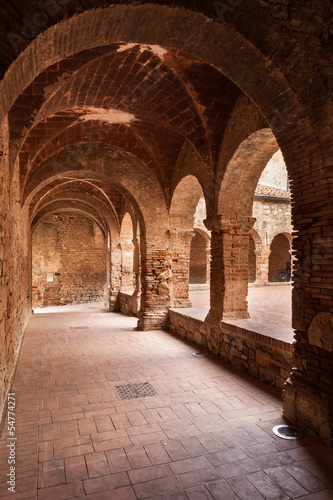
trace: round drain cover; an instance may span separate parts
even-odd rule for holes
[[[289,426],[284,424],[285,425],[278,425],[273,428],[273,433],[279,437],[284,439],[293,440],[300,439],[304,437],[304,435],[303,431],[290,427]]]
[[[200,357],[205,357],[208,355],[202,352],[195,352],[194,351],[193,356]]]

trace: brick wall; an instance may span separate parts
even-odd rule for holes
[[[106,280],[106,253],[104,245],[104,235],[96,223],[84,216],[73,212],[64,212],[58,215],[58,220],[53,220],[53,216],[49,215],[37,225],[32,238],[32,273],[33,307],[43,307],[47,306],[89,302],[103,300]],[[48,273],[52,273],[53,281],[48,281]]]

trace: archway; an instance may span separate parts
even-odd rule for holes
[[[274,237],[270,245],[269,268],[269,282],[290,281],[290,277],[283,280],[283,273],[291,273],[291,265],[290,242],[286,235],[281,233]]]
[[[237,20],[242,19],[242,15],[236,15],[235,27],[227,23],[212,22],[212,18],[200,12],[191,12],[184,8],[175,9],[167,6],[147,5],[116,5],[109,8],[87,12],[73,17],[48,30],[31,43],[26,50],[9,69],[6,77],[1,84],[1,110],[3,118],[16,98],[40,75],[47,65],[56,64],[69,58],[79,59],[96,48],[112,47],[116,51],[127,48],[121,42],[148,44],[164,54],[165,47],[171,47],[168,56],[172,60],[174,50],[206,62],[224,74],[249,96],[258,107],[278,138],[292,171],[295,182],[295,198],[294,213],[298,231],[304,229],[295,243],[298,254],[310,259],[320,244],[328,244],[328,233],[324,227],[327,221],[325,203],[329,200],[330,186],[328,175],[330,165],[325,156],[324,140],[318,139],[321,123],[315,121],[315,112],[309,113],[311,97],[322,94],[328,84],[313,78],[313,93],[298,85],[297,74],[297,54],[303,51],[296,51],[291,67],[296,69],[293,76],[290,66],[284,65],[278,54],[284,50],[270,46],[265,35],[261,46],[256,35],[246,33],[242,37],[243,28],[238,28]],[[312,292],[314,276],[302,271],[299,264],[295,295],[295,306],[294,322],[299,331],[299,339],[306,341],[308,327],[317,311],[328,310],[328,304],[318,304],[318,299]],[[181,127],[183,132],[188,127],[187,137],[192,135],[193,140],[210,168],[214,164],[211,143],[212,133],[204,127],[202,118],[207,109],[210,114],[210,100],[205,105],[198,103],[198,112],[189,119],[185,105]],[[16,228],[15,224],[19,216],[15,204],[20,195],[16,189],[18,178],[14,174],[13,206],[7,207],[11,219],[5,227],[4,240],[10,242],[10,252],[14,253],[15,244],[26,230],[24,226]],[[8,294],[8,303],[15,307],[17,314],[22,304],[16,306],[14,298],[27,296],[23,286],[13,294]],[[46,79],[45,88],[49,94],[55,93],[62,77],[56,74],[54,81]],[[267,19],[267,33],[271,24],[271,11],[261,6],[259,19]],[[160,243],[164,236],[159,239],[157,247],[166,262],[168,250]],[[298,360],[293,366],[306,366],[305,361],[311,362],[311,353]],[[66,106],[72,97],[69,87],[61,96]],[[241,220],[242,231],[248,232],[251,220]],[[308,203],[304,203],[305,191],[304,186],[311,186]],[[245,242],[245,234],[240,234],[237,220],[235,240],[239,237]],[[160,190],[161,197],[170,195],[169,186]],[[23,258],[11,268],[25,267],[26,262]],[[329,294],[330,283],[323,281],[323,290]],[[168,293],[168,282],[163,284],[159,291]],[[28,314],[28,301],[23,306],[25,319]],[[34,118],[35,103],[38,99],[34,96],[31,114]],[[8,170],[8,157],[1,160],[5,166],[4,171]],[[324,111],[326,125],[326,110],[324,104],[315,108]],[[137,16],[144,20],[137,29]],[[298,98],[291,89],[300,89]],[[55,51],[45,51],[46,47],[55,47]],[[233,310],[245,312],[235,304]],[[215,111],[211,110],[212,121],[216,118]],[[307,81],[311,71],[303,73]],[[155,127],[153,121],[149,123],[150,131]],[[14,232],[12,237],[10,225],[12,219]],[[17,331],[22,332],[23,319]],[[165,31],[164,25],[171,26],[170,30]],[[150,158],[147,147],[144,155]],[[16,163],[13,168],[15,174],[18,168]],[[311,189],[318,184],[322,189]],[[243,301],[247,298],[241,289]],[[214,241],[214,251],[219,250]],[[81,37],[86,31],[90,36]],[[318,127],[314,131],[311,122]],[[11,145],[15,150],[15,139]],[[171,111],[167,105],[165,112]],[[11,118],[15,122],[15,112]],[[236,285],[235,296],[239,292]]]
[[[257,266],[256,249],[255,243],[252,235],[250,233],[249,236],[249,261],[248,278],[248,282],[253,284],[256,280],[256,270]]]
[[[124,216],[122,221],[120,233],[120,243],[122,255],[121,272],[121,291],[134,291],[134,256],[133,233],[133,226],[131,218],[128,212]]]
[[[190,258],[190,284],[203,284],[207,283],[208,274],[207,265],[208,238],[202,235],[199,231],[195,229],[195,234],[191,241]]]
[[[97,223],[85,214],[74,210],[61,210],[43,217],[35,226],[32,236],[32,308],[103,301],[107,279],[107,271],[106,267],[107,255],[105,240],[105,234]]]

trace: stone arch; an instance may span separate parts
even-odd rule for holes
[[[291,257],[290,252],[292,236],[285,233],[277,233],[272,240],[270,245],[269,266],[269,277],[268,275],[269,282],[275,282],[279,281],[279,276],[285,271],[291,271]]]

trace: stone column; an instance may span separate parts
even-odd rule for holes
[[[230,319],[241,319],[249,317],[247,300],[248,286],[248,263],[249,241],[249,232],[256,220],[251,217],[241,217],[235,218],[223,216],[215,216],[204,221],[207,228],[212,231],[211,236],[211,271],[210,276],[211,280],[210,293],[210,309],[206,321],[213,322]]]
[[[191,303],[189,297],[189,284],[190,262],[190,255],[191,241],[196,231],[176,229],[172,229],[170,232],[171,245],[172,265],[172,299],[171,301],[172,307],[177,307],[182,308],[187,307],[191,307]]]
[[[256,279],[255,283],[259,285],[266,286],[268,285],[269,265],[269,257],[271,250],[269,246],[267,246],[256,252]]]
[[[141,251],[141,306],[138,315],[138,330],[155,330],[167,327],[167,316],[171,298],[171,279],[172,275],[171,268],[171,258],[169,250],[156,248],[151,244]]]

